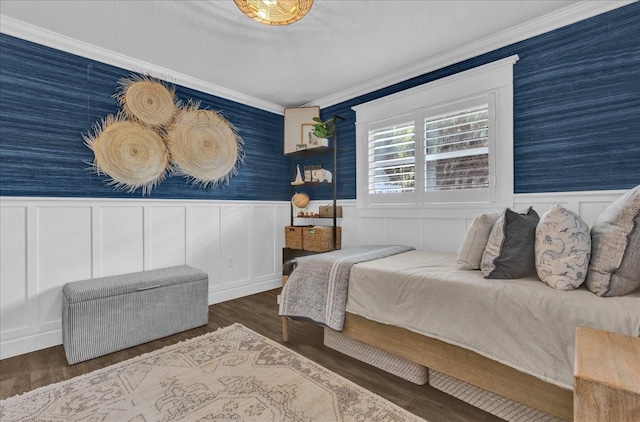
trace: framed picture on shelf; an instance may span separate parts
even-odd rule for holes
[[[319,117],[319,107],[317,106],[309,107],[285,108],[284,113],[284,154],[288,154],[297,150],[297,145],[302,143],[307,144],[308,140],[308,134],[306,137],[302,130],[302,125],[309,125],[309,131],[313,130],[313,117]]]
[[[314,126],[312,123],[303,123],[301,126],[301,143],[304,143],[309,145],[310,147],[312,144],[312,140],[316,138],[313,134]]]
[[[321,165],[310,165],[304,167],[304,181],[307,182],[318,181],[313,179],[313,171],[315,170],[319,170],[321,167]]]

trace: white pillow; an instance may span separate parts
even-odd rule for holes
[[[479,270],[483,253],[487,243],[491,229],[502,213],[497,211],[496,212],[480,214],[474,218],[466,233],[465,237],[458,251],[457,260],[457,269],[462,270]]]
[[[587,288],[598,296],[621,296],[632,292],[640,286],[640,184],[611,203],[597,218],[592,227],[591,233],[592,243],[592,251],[590,264],[586,281]]]
[[[588,268],[591,250],[591,239],[588,226],[578,215],[556,203],[547,212],[543,214],[536,228],[535,244],[536,270],[540,279],[549,286],[561,290],[573,290],[577,288],[584,282]]]

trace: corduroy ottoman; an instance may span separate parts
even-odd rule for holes
[[[64,349],[69,364],[73,364],[117,351],[203,325],[208,324],[208,274],[200,270],[189,266],[177,266],[140,272],[66,283],[63,288],[62,333]]]

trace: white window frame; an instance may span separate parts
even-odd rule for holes
[[[424,191],[424,203],[468,203],[491,202],[495,200],[495,193],[496,165],[493,152],[496,148],[495,135],[496,124],[495,111],[495,95],[491,93],[476,97],[428,108],[421,113],[423,127],[426,116],[437,116],[473,107],[482,104],[488,104],[489,112],[489,134],[488,139],[489,161],[489,181],[490,187],[486,189],[479,189],[436,191]],[[425,149],[424,130],[421,134],[422,148],[422,152]],[[424,182],[426,168],[423,168],[421,173]],[[426,153],[422,158],[421,162],[425,163],[426,157]],[[426,189],[423,185],[422,190]]]
[[[436,207],[510,206],[513,202],[513,65],[519,58],[517,54],[491,63],[353,107],[356,114],[356,154],[357,202],[358,208],[372,208],[380,206],[398,205],[423,208]],[[465,104],[477,102],[481,98],[491,102],[490,111],[493,122],[490,132],[489,146],[490,186],[487,192],[472,192],[476,189],[438,192],[424,190],[424,119],[428,114],[464,108]],[[416,122],[416,190],[410,194],[368,194],[368,135],[370,130],[383,126],[385,121],[391,121],[413,115]]]

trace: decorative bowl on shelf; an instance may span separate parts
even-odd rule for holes
[[[291,200],[292,204],[298,208],[302,209],[306,208],[309,204],[310,200],[309,196],[305,193],[295,193],[292,198]]]

